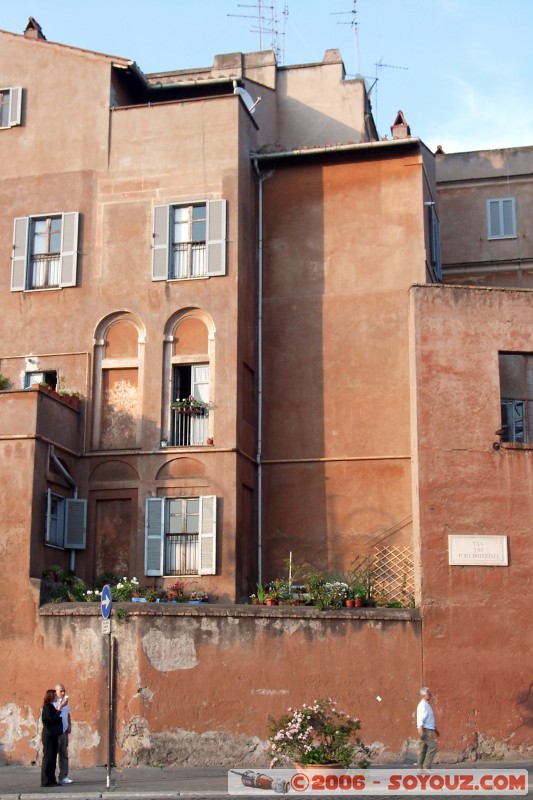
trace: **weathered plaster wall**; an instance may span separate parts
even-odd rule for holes
[[[434,286],[412,288],[413,350],[415,390],[414,439],[418,467],[419,555],[422,610],[424,621],[424,681],[433,687],[443,730],[442,745],[445,749],[471,751],[481,754],[504,754],[514,748],[531,752],[533,741],[533,703],[531,696],[533,633],[530,621],[530,576],[533,553],[531,522],[533,515],[533,449],[527,444],[518,449],[498,445],[497,431],[501,426],[498,351],[533,352],[533,317],[531,292]],[[448,534],[481,535],[504,535],[508,537],[509,567],[449,566]]]
[[[319,612],[315,609],[256,609],[251,607],[187,606],[136,607],[128,603],[130,616],[126,622],[113,621],[113,637],[116,642],[116,760],[117,764],[268,765],[265,748],[268,717],[283,714],[289,707],[332,695],[343,709],[361,719],[363,741],[374,744],[376,754],[399,754],[414,733],[413,704],[420,678],[421,656],[420,621],[418,611],[403,609],[372,609]],[[34,636],[27,636],[4,660],[4,690],[0,690],[0,736],[5,760],[13,762],[36,760],[38,751],[36,726],[45,689],[59,680],[67,685],[72,704],[74,727],[70,745],[72,762],[79,766],[106,762],[107,636],[102,635],[98,605],[46,605],[40,615],[35,607]],[[22,662],[32,663],[32,670],[20,671]]]
[[[368,153],[325,164],[318,160],[280,161],[265,183],[264,278],[264,420],[267,433],[263,443],[265,500],[264,521],[264,555],[267,577],[279,575],[291,549],[296,562],[347,570],[357,554],[370,551],[384,533],[396,527],[402,532],[387,544],[407,545],[411,512],[408,285],[425,279],[422,154],[416,147]]]

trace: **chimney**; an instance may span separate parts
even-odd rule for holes
[[[411,135],[411,131],[409,126],[406,121],[402,111],[399,110],[396,117],[394,122],[391,128],[392,135],[394,140],[401,139],[409,138]]]
[[[33,17],[29,17],[28,23],[24,32],[24,36],[27,38],[37,39],[41,40],[46,41],[46,37],[44,35],[40,25]]]

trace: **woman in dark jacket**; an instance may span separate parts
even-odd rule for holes
[[[63,731],[60,711],[54,707],[54,703],[56,695],[55,690],[50,689],[46,692],[43,703],[42,716],[42,732],[43,754],[41,773],[41,786],[45,787],[58,785],[55,775],[58,749],[58,740]]]

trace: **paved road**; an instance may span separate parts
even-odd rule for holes
[[[40,767],[0,766],[0,800],[42,800],[44,795],[55,800],[100,800],[107,797],[116,800],[200,800],[228,800],[228,767],[205,768],[169,767],[163,768],[141,767],[111,770],[109,789],[107,785],[107,772],[105,767],[98,767],[73,770],[71,776],[74,782],[68,786],[40,788]],[[450,769],[468,768],[497,769],[527,769],[529,773],[529,792],[527,797],[533,799],[533,762],[477,762],[469,765],[448,765]],[[251,800],[262,796],[268,798],[275,795],[258,793],[247,795],[234,795],[240,800]],[[487,800],[506,797],[515,800],[526,795],[500,795],[485,796]],[[383,765],[389,768],[412,769],[412,765],[397,765]],[[361,795],[368,800],[379,800],[377,795]],[[399,795],[387,795],[388,800],[400,800]],[[301,794],[301,798],[309,798],[310,794]],[[405,800],[408,795],[403,794],[400,799]],[[334,798],[332,794],[323,796]],[[287,795],[279,794],[280,799]],[[481,796],[477,795],[478,800],[482,800]]]

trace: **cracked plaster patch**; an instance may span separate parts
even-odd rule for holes
[[[25,719],[20,708],[11,703],[0,708],[0,737],[5,751],[13,751],[18,741],[23,738],[27,738],[29,734],[35,739],[37,732],[37,720],[33,715],[31,709],[27,708],[27,715]]]
[[[142,639],[143,650],[153,668],[161,672],[167,672],[177,670],[194,668],[199,664],[193,638],[188,632],[172,638],[168,638],[160,631],[151,629]]]

